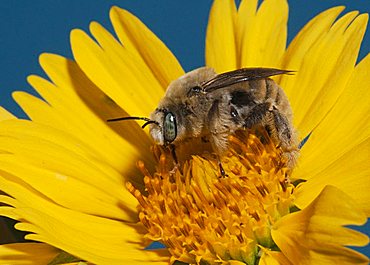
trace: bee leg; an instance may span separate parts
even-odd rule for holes
[[[263,125],[262,123],[265,123],[266,117],[266,116],[271,114],[272,107],[271,103],[266,102],[257,105],[252,109],[244,121],[244,127],[247,128],[251,129],[256,125],[260,124]]]
[[[288,167],[292,168],[295,164],[298,156],[298,151],[297,138],[295,133],[293,129],[289,126],[289,122],[286,117],[279,112],[275,107],[275,106],[268,102],[267,102],[256,105],[245,120],[244,127],[249,128],[254,128],[259,125],[266,129],[268,135],[272,140],[275,143],[283,149],[284,155],[287,159]],[[263,134],[261,140],[264,140]]]
[[[175,149],[175,145],[170,144],[169,147],[174,164],[174,168],[169,172],[174,174],[176,170],[179,170],[182,175],[183,172],[182,171],[179,163],[178,160]]]
[[[276,132],[276,137],[279,141],[279,145],[284,152],[284,156],[287,160],[288,167],[293,168],[296,163],[299,154],[298,141],[295,131],[291,128],[287,119],[281,114],[276,110],[272,110],[272,118]]]
[[[214,100],[208,114],[209,126],[211,134],[211,138],[209,140],[211,144],[213,151],[217,151],[216,153],[220,153],[217,150],[223,149],[227,144],[227,135],[222,136],[220,135],[225,133],[221,133],[218,131],[219,125],[219,116],[220,114],[219,109],[219,105],[222,103],[218,100]],[[217,155],[217,157],[220,173],[222,178],[224,177],[228,177],[222,165],[221,160],[219,155]]]
[[[178,161],[175,149],[175,146],[171,144],[170,146],[169,144],[170,151],[175,164],[178,165]]]
[[[218,159],[218,163],[220,171],[221,176],[222,178],[227,177],[229,176],[226,174],[221,162],[219,158]]]

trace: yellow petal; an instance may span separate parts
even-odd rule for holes
[[[295,70],[300,68],[304,58],[307,52],[318,40],[327,33],[337,17],[344,9],[344,7],[334,7],[325,11],[324,11],[315,17],[305,25],[301,31],[297,35],[290,44],[284,56],[281,66],[282,69],[290,69]],[[294,87],[288,83],[292,82],[292,79],[284,76],[282,76],[276,80],[278,80],[281,78],[280,84],[284,87],[284,91],[290,96],[294,92]]]
[[[321,191],[326,185],[332,185],[340,189],[348,194],[355,200],[357,205],[366,215],[370,217],[370,204],[369,206],[370,196],[369,192],[370,188],[370,180],[369,182],[370,172],[369,162],[370,154],[370,137],[363,142],[356,146],[341,157],[332,162],[327,164],[325,169],[317,173],[305,182],[300,184],[295,191],[296,200],[295,204],[301,208],[306,207]]]
[[[366,99],[370,97],[370,91],[369,87],[370,81],[370,57],[369,55],[357,65],[343,93],[332,110],[325,118],[322,122],[313,132],[308,141],[301,150],[301,157],[300,162],[294,173],[295,178],[308,179],[307,183],[301,185],[297,191],[297,202],[302,208],[313,200],[326,184],[334,185],[352,196],[362,208],[369,217],[370,215],[370,207],[368,203],[370,199],[368,191],[370,184],[368,180],[370,174],[368,165],[370,154],[370,106]]]
[[[16,119],[16,115],[15,117],[12,113],[9,112],[4,108],[0,106],[0,121],[4,120],[15,119]]]
[[[17,101],[31,118],[36,121],[68,132],[78,138],[87,145],[89,145],[94,152],[102,156],[109,163],[125,174],[133,175],[136,170],[128,172],[127,168],[136,169],[133,165],[126,164],[130,156],[135,161],[140,158],[146,161],[148,165],[153,164],[153,158],[149,155],[147,151],[152,141],[135,122],[111,123],[105,121],[110,118],[126,116],[127,114],[121,110],[86,77],[76,63],[59,56],[48,54],[43,54],[40,58],[40,63],[51,79],[54,84],[36,76],[32,76],[28,78],[30,83],[48,103],[47,104],[29,95],[22,93],[15,93],[14,96]]]
[[[66,207],[102,216],[108,216],[119,219],[128,220],[135,220],[136,216],[132,215],[137,203],[124,186],[125,181],[120,174],[109,166],[103,163],[92,154],[91,150],[78,141],[59,131],[26,121],[2,121],[0,128],[0,146],[10,154],[0,154],[0,170],[11,179],[25,183],[36,189],[41,193]],[[121,209],[123,204],[128,211]],[[4,192],[9,193],[5,189],[1,188]]]
[[[13,115],[13,114],[9,112],[4,108],[0,106],[0,121],[6,120],[17,119],[17,117]],[[9,152],[1,148],[0,149],[0,154],[3,153],[7,153]]]
[[[163,88],[157,83],[150,82],[153,78],[148,78],[153,74],[146,69],[142,69],[142,60],[137,60],[137,56],[133,55],[123,47],[117,44],[110,48],[114,51],[106,52],[85,33],[80,30],[73,30],[71,33],[71,41],[73,54],[79,66],[91,81],[98,87],[123,109],[129,114],[133,116],[148,116],[155,107],[163,93]]]
[[[263,253],[260,260],[259,265],[282,265],[280,264],[289,265],[293,265],[284,255],[284,254],[279,251],[271,251],[266,249],[262,249],[263,251]]]
[[[147,70],[142,72],[151,71],[163,88],[166,88],[170,82],[185,74],[181,66],[178,62],[176,58],[160,39],[159,39],[136,17],[127,11],[113,6],[110,12],[110,17],[115,31],[121,43],[131,52],[135,54],[145,62]],[[151,87],[146,88],[151,91]]]
[[[238,11],[237,28],[239,44],[238,57],[240,61],[238,67],[273,67],[280,68],[282,57],[285,51],[287,34],[288,6],[287,1],[283,0],[267,0],[263,1],[257,12],[255,12],[257,3],[259,1],[248,0],[250,1],[242,1]]]
[[[368,244],[369,240],[367,236],[356,231],[343,227],[345,225],[360,225],[365,223],[367,219],[352,199],[338,189],[328,185],[311,204],[301,211],[287,215],[278,221],[273,227],[272,234],[274,241],[286,257],[294,264],[366,264],[369,260],[363,255],[354,251],[344,247],[343,245],[349,245],[362,246]]]
[[[297,60],[291,64],[289,62],[290,58],[295,58],[295,52],[290,53],[285,64],[290,70],[295,70],[298,72],[293,76],[287,76],[281,77],[281,85],[286,90],[291,103],[294,115],[294,121],[302,138],[309,134],[322,120],[334,104],[342,92],[353,70],[355,64],[362,39],[366,28],[367,20],[367,15],[361,15],[356,18],[357,12],[351,12],[342,17],[331,27],[329,31],[319,37],[312,45],[308,47],[303,57],[297,56],[302,60]],[[304,38],[297,38],[297,42],[304,42]],[[301,53],[303,49],[296,49],[296,53]],[[319,19],[316,23],[320,23]]]
[[[206,59],[206,65],[214,68],[216,72],[220,73],[235,69],[238,67],[237,63],[236,38],[235,27],[237,11],[234,0],[215,0],[213,4],[210,12],[206,38],[206,49],[205,53]]]
[[[16,243],[12,244],[0,245],[0,265],[8,265],[10,264],[15,265],[45,265],[49,263],[55,257],[59,254],[59,250],[49,245],[40,243]]]
[[[369,102],[370,96],[370,54],[356,66],[356,67],[342,94],[333,108],[330,112],[320,124],[312,133],[309,139],[301,150],[301,158],[298,166],[295,172],[296,178],[310,179],[332,164],[334,165],[335,161],[345,155],[350,150],[370,136],[370,106]],[[348,168],[352,168],[356,170],[351,164],[344,164]],[[336,163],[338,167],[343,167],[344,165],[340,163]],[[369,155],[367,152],[361,154],[367,156],[367,161]],[[354,153],[355,157],[361,155]],[[339,176],[335,179],[345,177]],[[369,163],[364,161],[365,165]]]
[[[55,202],[68,208],[87,213],[113,218],[127,220],[135,220],[135,216],[130,216],[130,213],[124,211],[120,205],[126,202],[125,207],[135,210],[135,202],[130,198],[128,194],[117,187],[113,189],[114,194],[110,194],[106,187],[115,187],[107,180],[102,178],[101,184],[102,188],[94,186],[93,185],[77,179],[75,176],[38,168],[27,164],[27,162],[18,156],[6,155],[2,155],[0,159],[1,163],[0,169],[3,177],[7,177],[15,179],[19,178],[19,181],[23,181],[32,186],[32,188]],[[61,192],[61,190],[68,190],[68,192]],[[117,192],[122,191],[122,194]],[[127,196],[121,196],[125,194]]]
[[[109,63],[110,68],[120,68],[125,65],[130,66],[130,71],[135,75],[136,81],[143,91],[143,96],[149,92],[153,93],[155,98],[163,94],[163,88],[156,76],[154,76],[150,68],[142,61],[142,57],[136,56],[134,52],[130,52],[117,41],[106,29],[96,22],[91,22],[90,27],[91,34],[92,34],[102,50],[102,59]],[[135,91],[130,88],[125,86],[126,81],[124,76],[122,76],[120,82],[123,89],[129,93],[133,93]],[[140,91],[136,91],[136,93],[141,93]],[[129,87],[132,84],[128,83]]]
[[[6,179],[0,176],[1,184],[9,195],[16,199],[13,201],[9,200],[5,201],[15,208],[10,211],[9,207],[0,207],[0,214],[6,216],[11,216],[15,213],[21,222],[16,225],[17,229],[32,232],[25,237],[28,239],[47,243],[63,250],[79,258],[98,264],[124,264],[128,262],[131,264],[138,264],[146,262],[157,261],[162,264],[169,259],[164,253],[157,253],[149,251],[144,251],[143,229],[141,226],[86,214],[80,212],[67,209],[48,200],[12,181]]]
[[[255,27],[256,16],[258,3],[258,0],[245,0],[241,1],[237,11],[236,24],[236,33],[235,31],[236,39],[236,51],[238,55],[236,59],[237,61],[237,66],[240,67],[243,65],[247,66],[246,61],[242,59],[245,55],[250,53],[247,48],[247,44],[248,44],[247,40],[249,36],[249,34],[253,31],[253,27]],[[242,49],[246,49],[245,51]]]

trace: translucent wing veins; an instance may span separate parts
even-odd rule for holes
[[[204,93],[208,93],[212,91],[238,83],[252,80],[261,79],[267,78],[271,76],[285,74],[291,74],[295,71],[286,70],[271,68],[244,68],[220,74],[213,78],[201,84],[202,92]]]

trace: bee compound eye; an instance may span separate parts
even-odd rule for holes
[[[201,87],[199,86],[194,86],[193,88],[192,86],[192,91],[195,93],[200,93],[201,91]]]
[[[163,128],[164,142],[166,143],[170,143],[175,140],[175,139],[177,135],[177,127],[175,114],[174,116],[173,113],[169,112],[167,114],[166,112],[164,119]]]

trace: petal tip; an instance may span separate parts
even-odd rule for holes
[[[345,11],[346,6],[344,5],[338,5],[340,6],[336,6],[328,9],[327,11],[334,11],[335,10],[336,11],[340,11],[341,13],[344,9]]]
[[[112,6],[109,12],[111,13],[118,12],[122,10],[125,10],[115,5],[113,6]]]
[[[45,53],[41,53],[38,58],[39,63],[42,67],[42,65],[48,57],[50,54],[51,53],[49,53],[43,52]]]
[[[27,82],[32,86],[33,81],[38,78],[40,78],[40,77],[34,74],[30,74],[32,75],[28,75],[26,78]]]
[[[109,15],[111,19],[114,17],[119,16],[132,15],[128,10],[121,8],[117,6],[112,6],[109,12]]]
[[[364,13],[360,14],[357,18],[357,19],[362,20],[360,21],[366,25],[368,23],[369,15],[368,13]]]
[[[46,53],[41,53],[39,56],[39,63],[43,69],[44,67],[45,69],[45,65],[51,60],[57,57],[61,57],[61,56],[56,54],[50,53],[44,52]]]
[[[11,94],[11,95],[14,100],[14,101],[18,102],[19,98],[20,98],[25,94],[29,94],[23,91],[13,91]]]
[[[91,21],[89,25],[89,28],[90,32],[94,32],[94,30],[102,28],[102,25],[96,21]]]
[[[73,40],[81,36],[81,35],[85,35],[86,34],[83,30],[76,28],[77,29],[72,29],[70,32],[70,38],[72,44],[73,42]]]

